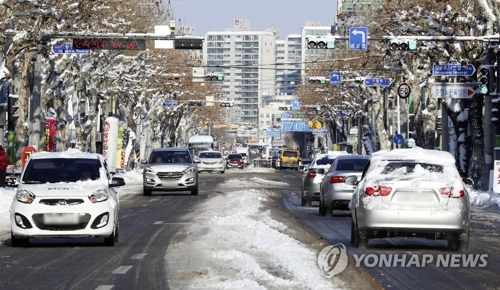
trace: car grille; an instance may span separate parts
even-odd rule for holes
[[[65,225],[64,224],[58,225],[45,225],[43,222],[43,218],[44,214],[33,214],[32,218],[36,226],[37,227],[42,230],[57,231],[66,231],[81,230],[86,228],[90,220],[91,216],[90,214],[85,214],[80,216],[80,220],[81,222],[77,224]]]
[[[218,161],[213,161],[215,162],[203,162],[203,164],[210,165],[214,165],[218,163]]]
[[[157,175],[160,179],[174,179],[179,180],[183,175],[183,173],[181,172],[158,172]]]
[[[80,199],[43,199],[38,203],[51,206],[69,206],[76,205],[84,203],[84,200]]]

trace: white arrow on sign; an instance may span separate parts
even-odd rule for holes
[[[363,31],[359,31],[355,29],[352,32],[353,34],[357,36],[359,34],[363,35],[362,36],[362,43],[365,43],[366,41],[366,36],[364,32]]]

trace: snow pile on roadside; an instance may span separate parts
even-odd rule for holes
[[[11,231],[10,230],[10,215],[9,211],[14,195],[14,188],[3,188],[5,189],[0,188],[0,233],[7,232]]]
[[[142,184],[143,182],[143,172],[142,168],[137,170],[126,171],[123,173],[121,173],[114,176],[121,177],[123,177],[125,181],[126,185],[133,184]]]
[[[199,205],[195,210],[196,215],[188,217],[193,222],[184,230],[185,238],[181,241],[173,241],[166,253],[166,269],[169,274],[169,284],[171,288],[242,289],[264,289],[268,288],[285,289],[331,289],[341,286],[341,282],[324,278],[316,264],[316,253],[305,245],[287,235],[287,226],[271,218],[269,211],[259,210],[267,198],[265,192],[254,189],[247,189],[216,196]],[[253,181],[246,181],[244,185],[256,187]]]
[[[492,204],[496,204],[500,209],[500,194],[492,192],[490,189],[490,191],[486,191],[470,190],[469,192],[469,196],[471,204],[477,206],[484,207],[482,206],[487,206]]]
[[[265,167],[255,167],[252,165],[250,166],[245,167],[244,171],[255,172],[275,172],[276,170],[275,168]]]

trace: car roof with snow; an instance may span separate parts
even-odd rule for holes
[[[418,147],[414,147],[415,148],[396,149],[389,151],[377,151],[371,155],[371,162],[388,160],[387,161],[393,160],[412,161],[423,161],[435,164],[451,165],[457,163],[454,157],[451,153],[444,151],[429,149],[425,149]]]
[[[96,158],[102,160],[100,161],[104,161],[104,157],[100,154],[87,152],[83,152],[77,149],[68,149],[67,151],[59,152],[37,152],[32,154],[30,158],[31,159],[50,159],[59,158],[72,159],[76,158],[87,159],[94,159]]]

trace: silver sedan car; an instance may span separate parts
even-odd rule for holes
[[[467,189],[472,185],[471,179],[462,179],[456,167],[454,156],[447,152],[418,148],[376,152],[373,155],[359,182],[357,176],[353,175],[345,178],[346,183],[356,186],[350,205],[352,215],[351,242],[355,247],[366,247],[370,239],[394,237],[418,237],[447,240],[450,250],[466,250],[468,246],[470,219],[470,203]]]
[[[302,177],[301,200],[301,205],[307,207],[311,207],[311,201],[319,201],[320,185],[325,173],[337,157],[341,155],[348,155],[349,153],[342,151],[330,151],[327,153],[317,153],[314,157],[310,164],[304,169],[304,173]]]
[[[344,181],[345,177],[355,175],[360,178],[362,173],[366,166],[369,160],[369,156],[355,155],[344,155],[338,157],[334,162],[320,184],[320,199],[319,212],[320,216],[331,215],[333,210],[348,210],[348,205],[352,197],[354,190],[353,185],[346,184]]]

